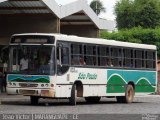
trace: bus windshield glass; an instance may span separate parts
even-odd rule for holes
[[[54,54],[54,49],[56,49],[52,46],[36,45],[21,45],[15,46],[15,45],[10,47],[10,66],[10,72],[16,74],[39,74],[50,75],[55,73],[54,60],[55,59]]]

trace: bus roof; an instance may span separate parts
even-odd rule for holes
[[[42,35],[49,36],[53,36],[57,39],[56,40],[68,41],[69,43],[69,41],[73,42],[88,43],[96,44],[105,45],[109,45],[113,46],[126,47],[132,48],[147,49],[155,50],[157,49],[155,45],[140,44],[138,43],[123,42],[114,40],[103,39],[99,38],[94,38],[80,37],[71,35],[57,34],[59,33],[55,34],[39,33],[25,33],[23,34],[15,34],[12,36],[19,36],[36,35],[40,36]]]

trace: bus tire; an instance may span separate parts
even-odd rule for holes
[[[116,98],[118,103],[132,103],[133,102],[134,94],[134,89],[132,85],[128,84],[126,88],[125,95],[126,96],[117,96]]]
[[[89,103],[98,103],[100,101],[101,97],[85,97],[86,102]]]
[[[70,104],[72,105],[76,105],[77,93],[76,87],[75,83],[72,87],[71,93],[71,97],[69,99]]]
[[[134,90],[133,86],[130,84],[128,84],[125,92],[125,103],[132,103],[133,102],[134,94],[135,93]]]
[[[36,96],[30,96],[31,105],[38,105],[39,98]]]

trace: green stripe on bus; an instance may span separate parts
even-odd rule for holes
[[[107,84],[107,88],[106,92],[109,93],[124,93],[126,88],[127,83],[128,84],[120,75],[116,74],[114,75],[112,75],[109,79]],[[147,80],[148,79],[142,78],[144,79],[140,79],[137,83],[136,85],[135,83],[135,92],[155,92],[155,87],[152,86]]]

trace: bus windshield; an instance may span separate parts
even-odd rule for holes
[[[10,72],[16,74],[39,74],[50,75],[55,73],[55,69],[54,60],[55,59],[54,50],[55,48],[53,46],[35,45],[17,45],[19,46],[15,45],[17,46],[11,46],[10,49],[10,54],[11,52],[10,58],[10,62],[9,60],[10,66]]]

